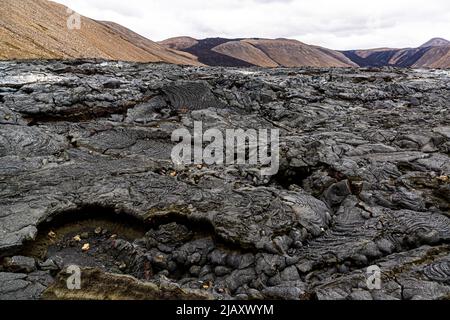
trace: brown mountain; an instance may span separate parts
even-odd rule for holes
[[[237,66],[288,67],[313,66],[320,67],[381,67],[385,66],[423,68],[450,68],[450,42],[441,38],[434,38],[417,48],[407,48],[403,49],[385,48],[361,50],[338,51],[306,44],[296,40],[280,39],[238,39],[210,38],[199,40],[189,37],[178,37],[162,41],[160,44],[170,48],[184,51],[197,57],[199,61],[207,65],[216,66]]]
[[[419,68],[450,68],[450,45],[448,46],[432,47],[427,50],[422,56],[413,66]]]
[[[306,66],[329,67],[357,67],[357,65],[348,58],[341,52],[315,46],[308,45],[296,40],[282,39],[235,39],[213,38],[198,40],[187,37],[178,37],[159,42],[167,47],[185,51],[198,57],[198,60],[204,64],[216,66],[250,66],[273,67],[295,67]]]
[[[417,48],[412,48],[398,49],[386,48],[363,50],[352,50],[343,52],[344,55],[360,66],[365,67],[379,67],[386,66],[420,68],[450,68],[450,42],[441,38],[434,38]]]
[[[147,39],[122,26],[114,23],[97,21],[81,16],[81,29],[70,30],[67,26],[67,20],[70,15],[67,7],[47,0],[1,0],[0,13],[0,59],[66,58],[93,58],[145,62],[165,62],[178,64],[201,65],[194,56],[165,47]]]
[[[450,41],[447,40],[442,38],[433,38],[431,39],[419,47],[431,47],[450,46]]]
[[[183,36],[181,37],[176,37],[172,38],[159,42],[159,44],[160,44],[175,50],[183,50],[193,46],[197,44],[198,42],[199,41],[191,37]]]

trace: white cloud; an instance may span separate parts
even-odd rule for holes
[[[110,20],[121,24],[153,40],[161,40],[171,37],[185,35],[197,38],[214,37],[222,37],[237,38],[241,37],[292,38],[311,44],[320,45],[335,49],[346,49],[384,47],[411,47],[418,46],[433,37],[442,37],[450,39],[450,1],[446,0],[381,0],[368,2],[359,0],[316,0],[312,1],[300,0],[165,0],[56,0],[84,15],[99,20]]]

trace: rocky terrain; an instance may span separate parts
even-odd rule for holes
[[[436,70],[291,68],[267,69],[218,68],[79,60],[57,61],[0,62],[0,299],[406,299],[448,299],[450,295],[450,160],[449,72]],[[202,120],[206,129],[279,128],[281,166],[277,175],[261,178],[256,167],[204,165],[175,168],[170,159],[172,131],[178,128],[192,129],[193,122]],[[81,266],[81,290],[67,290],[67,269],[70,264]],[[381,269],[381,289],[368,289],[366,270],[375,264]]]
[[[111,22],[97,21],[80,15],[80,22],[79,29],[69,29],[67,24],[71,25],[76,21],[72,19],[74,12],[64,6],[54,2],[45,0],[2,0],[0,8],[0,60],[17,59],[40,59],[101,58],[110,60],[120,60],[144,62],[164,62],[187,65],[201,65],[194,56],[187,53],[169,49],[141,36],[122,26]]]

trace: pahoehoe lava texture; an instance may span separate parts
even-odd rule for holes
[[[450,160],[449,71],[386,69],[235,69],[93,61],[66,61],[0,62],[0,299],[120,298],[245,299],[448,299],[450,295],[450,183]],[[179,128],[193,129],[194,121],[203,121],[204,129],[275,128],[280,129],[281,161],[279,174],[269,178],[259,176],[257,168],[246,166],[198,166],[174,168],[170,159],[172,131]],[[74,263],[80,265],[87,286],[79,292],[65,290],[66,266]],[[381,290],[370,290],[366,283],[366,268],[375,264],[381,268]],[[79,215],[94,219],[87,226],[75,224]],[[61,216],[69,217],[65,226],[51,225]],[[137,222],[144,232],[130,231]],[[103,220],[105,212],[109,222]]]

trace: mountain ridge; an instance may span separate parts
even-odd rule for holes
[[[351,61],[343,54],[337,51],[317,46],[308,45],[297,40],[280,38],[275,39],[255,38],[242,38],[230,39],[217,37],[217,38],[196,39],[188,37],[177,37],[164,40],[158,43],[170,48],[177,48],[197,56],[199,61],[207,65],[224,66],[248,66],[271,67],[299,67],[303,66],[328,67],[357,67],[357,65]],[[187,46],[186,39],[190,39],[191,46]]]
[[[447,40],[443,38],[438,37],[434,37],[436,38],[433,38],[428,41],[420,46],[421,47],[429,47],[444,46],[448,46],[450,45],[450,41]]]
[[[232,66],[287,67],[315,66],[326,67],[383,67],[387,66],[398,67],[425,68],[450,68],[450,42],[442,38],[432,38],[421,46],[416,48],[384,48],[340,51],[312,45],[306,44],[297,40],[281,38],[274,39],[254,38],[240,38],[234,39],[216,38],[197,39],[185,36],[171,38],[158,42],[162,45],[187,52],[197,57],[199,61],[207,65],[220,66]]]
[[[341,51],[344,55],[357,64],[362,67],[382,67],[387,66],[398,67],[421,68],[450,68],[450,42],[441,38],[433,38],[417,48],[406,48],[400,49],[388,48],[361,50],[353,50]]]

